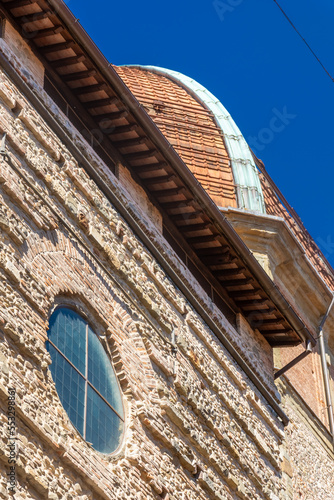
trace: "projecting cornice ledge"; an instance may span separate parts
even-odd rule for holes
[[[232,208],[222,208],[221,210],[242,239],[294,309],[309,328],[316,331],[332,299],[332,293],[307,256],[303,248],[286,223],[283,218]]]

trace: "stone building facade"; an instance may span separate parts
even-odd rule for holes
[[[159,68],[113,67],[107,63],[61,0],[1,1],[0,76],[0,241],[1,304],[0,323],[1,484],[0,498],[35,499],[125,499],[142,500],[253,499],[333,499],[333,432],[331,418],[333,312],[330,308],[334,279],[332,270],[261,164],[252,154],[237,127],[222,105],[205,89],[185,76]],[[54,376],[55,359],[50,355],[50,318],[61,309],[73,311],[91,328],[107,356],[118,381],[113,387],[121,393],[124,424],[116,430],[119,446],[111,453],[101,453],[76,427]],[[275,381],[274,374],[302,353],[302,360]]]

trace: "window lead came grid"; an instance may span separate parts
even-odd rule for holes
[[[121,394],[115,374],[109,358],[97,336],[88,323],[81,316],[71,309],[62,306],[54,312],[50,319],[48,338],[46,345],[52,361],[50,369],[60,400],[72,423],[82,437],[98,451],[105,454],[114,452],[120,444],[124,427],[124,414]]]

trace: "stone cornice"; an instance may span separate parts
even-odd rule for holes
[[[295,308],[306,323],[316,330],[332,299],[332,293],[308,258],[302,246],[290,229],[283,218],[251,212],[232,208],[227,209],[221,209],[239,235],[258,259],[288,300]],[[326,327],[334,323],[334,317],[333,312]]]

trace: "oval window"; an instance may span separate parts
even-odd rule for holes
[[[48,335],[47,348],[52,360],[50,367],[51,372],[60,400],[72,423],[84,439],[98,451],[106,454],[115,451],[120,444],[124,427],[124,414],[120,389],[111,362],[100,341],[87,322],[81,316],[71,309],[63,307],[56,310],[50,318]]]

